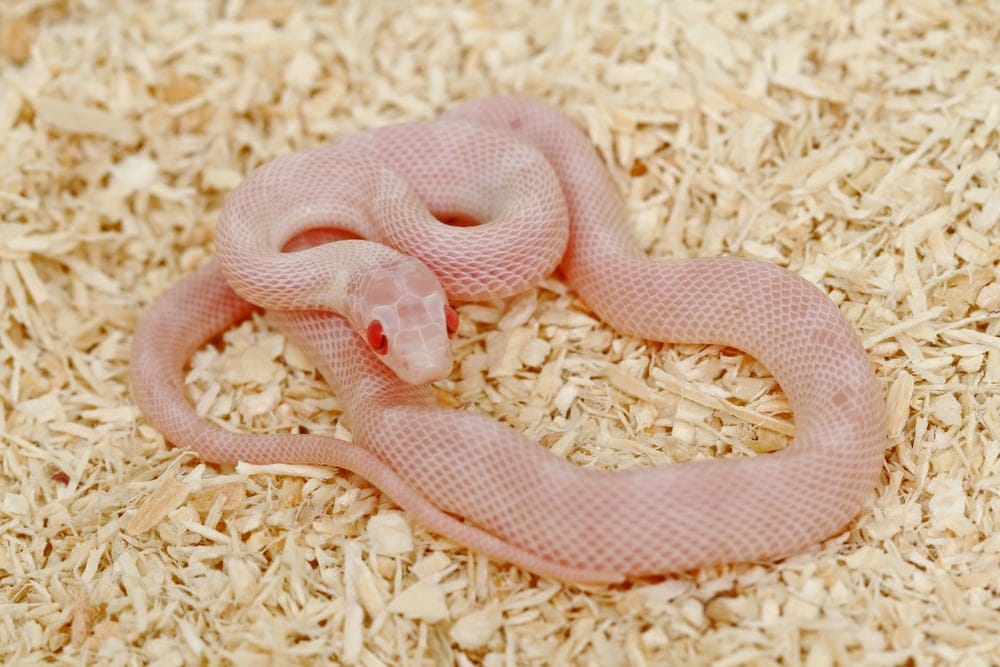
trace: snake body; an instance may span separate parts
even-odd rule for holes
[[[737,258],[658,260],[648,258],[633,241],[623,198],[584,134],[566,116],[542,103],[518,97],[467,101],[434,120],[375,129],[318,149],[282,157],[256,170],[229,196],[218,230],[219,262],[212,261],[162,296],[142,318],[134,338],[133,369],[136,400],[148,419],[174,444],[192,449],[205,460],[323,464],[349,469],[368,479],[424,524],[474,549],[544,575],[581,582],[608,582],[729,562],[769,559],[790,555],[844,527],[871,493],[882,464],[886,429],[884,405],[866,353],[851,326],[824,293],[797,275],[767,263]],[[611,471],[582,468],[559,458],[518,432],[482,415],[437,407],[426,381],[451,369],[447,338],[456,324],[442,293],[462,300],[500,297],[523,289],[558,264],[569,284],[602,319],[623,334],[666,342],[723,344],[747,351],[769,368],[792,403],[796,435],[786,450],[763,456]],[[342,400],[354,442],[313,435],[249,435],[224,431],[199,418],[183,394],[183,367],[195,349],[260,306],[268,309],[280,328],[307,354]],[[348,239],[301,249],[302,239],[322,227],[337,226]],[[435,220],[451,215],[491,222],[474,227],[447,226]],[[431,363],[399,360],[396,354],[435,357]],[[441,283],[428,282],[425,264]]]

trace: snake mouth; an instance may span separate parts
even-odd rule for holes
[[[446,358],[436,361],[429,359],[425,359],[398,364],[392,369],[402,381],[415,385],[424,384],[442,379],[448,376],[452,369],[452,354],[447,354]]]

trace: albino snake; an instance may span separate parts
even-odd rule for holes
[[[352,470],[380,488],[417,520],[469,547],[544,575],[575,581],[606,582],[727,562],[779,558],[842,529],[869,495],[882,465],[886,426],[880,390],[860,340],[834,304],[818,289],[790,271],[747,259],[651,260],[634,244],[622,197],[584,134],[564,115],[538,102],[515,97],[463,103],[438,119],[371,130],[336,143],[276,159],[252,173],[226,201],[218,232],[219,262],[211,262],[161,297],[138,324],[133,351],[134,391],[142,412],[173,444],[192,449],[208,462],[319,463]],[[609,471],[586,469],[562,460],[507,426],[478,414],[438,407],[426,381],[447,375],[452,363],[448,339],[458,322],[444,296],[462,300],[498,298],[524,289],[558,265],[569,284],[599,317],[623,334],[660,341],[723,344],[749,352],[771,371],[792,403],[796,432],[792,443],[778,454]],[[199,417],[184,396],[183,369],[192,352],[258,307],[267,308],[281,329],[310,357],[342,401],[355,442],[314,435],[254,435],[226,432]],[[315,246],[316,229],[332,226],[350,239]],[[473,227],[442,225],[434,216],[493,221]],[[395,251],[358,237],[393,245]]]

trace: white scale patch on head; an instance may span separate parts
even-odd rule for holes
[[[438,280],[430,270],[417,259],[408,259],[398,265],[373,271],[361,283],[359,305],[361,318],[368,328],[368,341],[385,362],[401,379],[416,384],[432,381],[444,377],[452,370],[452,356],[447,319],[448,302]]]

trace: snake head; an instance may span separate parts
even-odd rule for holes
[[[458,328],[458,314],[449,304],[438,279],[426,265],[412,257],[392,266],[374,269],[360,278],[353,312],[349,318],[363,336],[369,346],[400,379],[413,384],[421,384],[447,376],[451,371],[453,359],[449,340]]]

